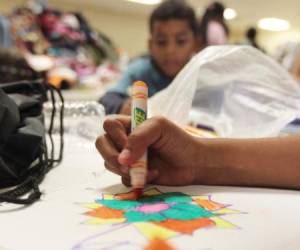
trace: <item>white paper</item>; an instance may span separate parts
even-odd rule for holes
[[[85,141],[68,136],[66,143],[66,152],[64,162],[48,174],[41,188],[45,193],[40,201],[25,209],[15,205],[0,204],[0,245],[9,250],[22,250],[26,249],[35,250],[71,250],[114,249],[131,250],[140,249],[147,244],[148,240],[131,225],[112,230],[112,225],[89,225],[85,223],[88,218],[84,213],[88,211],[81,203],[91,203],[102,193],[119,193],[128,191],[129,189],[120,184],[120,178],[104,170],[102,159],[94,147],[94,142]],[[169,240],[177,249],[224,250],[263,250],[267,249],[278,250],[292,250],[299,249],[300,243],[299,233],[300,229],[300,193],[296,191],[290,191],[232,187],[187,186],[189,187],[157,187],[163,192],[181,192],[191,195],[210,195],[214,201],[232,205],[229,207],[246,213],[227,215],[222,218],[236,225],[239,229],[200,229],[191,236],[180,236]]]

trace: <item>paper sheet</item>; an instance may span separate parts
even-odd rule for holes
[[[120,184],[120,178],[104,170],[102,160],[94,147],[94,143],[85,141],[84,145],[78,138],[78,145],[75,138],[68,138],[66,142],[66,156],[62,165],[50,172],[42,185],[42,189],[45,193],[41,201],[27,208],[20,208],[19,206],[4,204],[0,205],[0,222],[1,228],[0,245],[9,250],[21,250],[28,249],[32,250],[49,249],[65,250],[78,249],[84,250],[103,249],[141,249],[149,242],[149,238],[137,228],[131,225],[119,223],[93,224],[86,223],[89,218],[86,213],[91,210],[82,204],[93,203],[103,194],[107,195],[128,192],[129,189]],[[227,208],[239,211],[220,216],[220,218],[235,226],[231,228],[213,227],[202,228],[195,230],[190,234],[182,234],[169,238],[170,243],[178,249],[223,250],[251,250],[255,249],[260,250],[270,249],[277,250],[294,250],[299,248],[300,242],[299,236],[300,228],[300,192],[292,191],[230,187],[191,186],[183,187],[166,187],[158,186],[149,188],[158,188],[162,193],[178,192],[193,196],[209,197],[218,204],[230,204]]]

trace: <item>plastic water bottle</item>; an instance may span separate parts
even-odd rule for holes
[[[102,127],[105,115],[104,107],[100,104],[94,101],[66,101],[64,107],[64,134],[75,134],[81,137],[91,140],[96,140],[97,137],[103,133]],[[44,103],[44,110],[46,127],[48,128],[51,120],[51,115],[53,108],[51,102]],[[56,110],[57,110],[54,122],[53,133],[58,133],[59,131],[60,118],[59,116],[60,104],[56,104]]]

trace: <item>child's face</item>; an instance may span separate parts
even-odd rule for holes
[[[179,72],[185,65],[189,60],[195,51],[196,45],[196,38],[194,34],[190,28],[187,21],[181,20],[172,19],[167,21],[155,21],[152,29],[151,38],[149,42],[149,46],[151,55],[160,68],[167,76],[171,77],[175,77]]]

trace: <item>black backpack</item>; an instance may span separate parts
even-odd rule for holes
[[[3,84],[0,84],[0,202],[10,202],[20,204],[29,205],[38,200],[42,196],[38,186],[48,171],[61,162],[62,158],[63,142],[63,110],[64,104],[62,94],[56,89],[40,80],[36,81],[26,81]],[[61,104],[59,109],[60,123],[60,146],[58,158],[54,159],[54,143],[52,137],[54,118],[57,112],[55,103],[58,95]],[[48,93],[53,107],[48,131],[47,132],[44,124],[43,105],[48,99]],[[49,133],[49,143],[46,143],[46,134]],[[48,150],[47,144],[50,144],[50,150]]]

